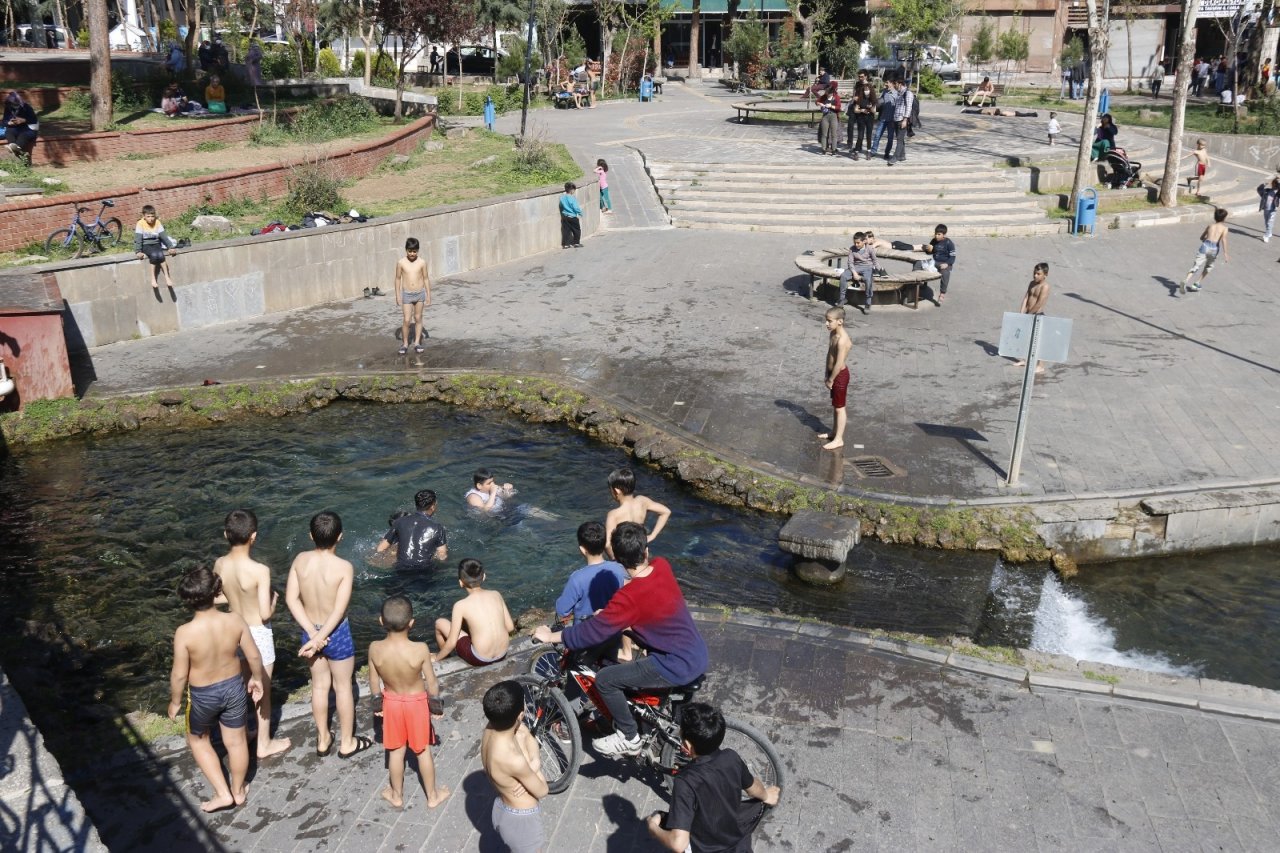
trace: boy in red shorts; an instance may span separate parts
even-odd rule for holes
[[[834,307],[827,310],[824,323],[830,335],[826,362],[825,385],[830,392],[834,414],[834,427],[831,433],[820,433],[819,439],[830,439],[823,446],[823,450],[833,450],[843,447],[843,435],[846,424],[846,398],[850,375],[847,366],[847,360],[851,347],[851,340],[844,328],[845,312],[842,307]]]
[[[451,793],[447,787],[436,785],[434,764],[429,748],[434,742],[431,720],[431,701],[440,692],[434,675],[430,651],[426,643],[409,641],[408,632],[414,623],[411,602],[403,594],[387,598],[382,607],[380,622],[387,632],[387,639],[371,643],[369,650],[369,681],[376,714],[383,716],[383,744],[388,754],[389,785],[382,791],[382,797],[397,809],[403,808],[403,787],[407,748],[417,755],[419,773],[428,809],[440,805]]]

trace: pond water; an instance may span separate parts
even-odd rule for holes
[[[456,561],[466,555],[480,559],[515,614],[530,606],[549,607],[579,559],[574,534],[581,521],[603,518],[611,504],[604,478],[611,469],[628,464],[627,456],[559,426],[533,425],[501,415],[463,413],[445,406],[339,404],[311,414],[180,433],[149,432],[57,443],[0,460],[0,624],[18,626],[0,644],[6,669],[56,658],[78,674],[67,687],[120,708],[164,709],[173,629],[187,617],[173,590],[185,569],[223,554],[222,519],[231,507],[253,508],[262,523],[255,555],[271,567],[275,584],[282,590],[292,556],[309,546],[307,520],[320,509],[335,509],[344,519],[345,535],[337,550],[357,566],[351,620],[360,650],[379,635],[375,615],[385,595],[402,590],[412,597],[421,638],[458,596]],[[983,643],[1031,646],[1117,662],[1280,687],[1275,650],[1280,589],[1265,567],[1275,565],[1276,551],[1088,569],[1079,582],[1061,583],[1044,567],[995,566],[990,555],[920,550],[869,543],[859,548],[849,578],[833,589],[817,589],[795,581],[775,540],[783,518],[711,504],[652,472],[638,468],[639,491],[671,506],[674,516],[651,550],[671,559],[690,602],[781,611],[858,627],[973,636]],[[430,573],[404,575],[371,559],[392,511],[409,508],[415,490],[435,488],[449,537],[450,563]],[[473,469],[482,466],[517,486],[516,509],[498,518],[473,515],[462,500]],[[306,681],[292,622],[282,601],[276,617],[277,680],[289,685]],[[55,648],[57,632],[74,638],[70,647]]]

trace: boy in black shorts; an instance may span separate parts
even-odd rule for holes
[[[681,716],[682,747],[693,759],[675,778],[669,813],[655,812],[646,820],[651,834],[669,851],[720,850],[748,853],[752,850],[750,837],[762,813],[760,803],[775,806],[780,796],[779,786],[766,786],[752,774],[740,756],[731,749],[721,749],[726,727],[721,711],[707,704],[694,702],[686,706]],[[743,791],[755,801],[741,801]]]
[[[194,612],[191,621],[179,627],[174,634],[174,659],[171,675],[171,701],[168,708],[168,718],[176,720],[185,694],[187,698],[187,740],[197,764],[214,790],[214,796],[200,805],[204,812],[211,813],[243,805],[247,798],[246,776],[249,762],[247,725],[251,710],[249,695],[255,703],[261,698],[265,679],[261,656],[245,621],[239,615],[214,609],[214,600],[221,592],[221,578],[208,567],[198,567],[184,575],[177,593]],[[220,727],[221,737],[227,753],[231,785],[224,776],[219,758],[209,734],[215,723]],[[242,678],[239,651],[251,671],[247,684]]]

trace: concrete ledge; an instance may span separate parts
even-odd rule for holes
[[[948,665],[954,668],[1027,685],[1029,671],[1025,668],[986,660],[953,652],[948,661]]]
[[[1110,696],[1112,692],[1112,685],[1105,681],[1098,681],[1060,673],[1043,673],[1029,672],[1028,677],[1028,684],[1032,692],[1036,692],[1036,688],[1047,688]]]
[[[1177,690],[1164,690],[1143,685],[1135,685],[1122,682],[1114,686],[1111,694],[1118,698],[1130,698],[1190,708],[1198,707],[1200,697],[1194,693]]]
[[[1250,703],[1201,698],[1198,702],[1199,709],[1208,712],[1272,722],[1280,722],[1280,707]]]

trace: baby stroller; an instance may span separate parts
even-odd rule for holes
[[[1113,189],[1129,188],[1141,185],[1140,173],[1142,164],[1127,157],[1124,148],[1113,148],[1105,153],[1101,162],[1111,170],[1103,176],[1103,183]]]

